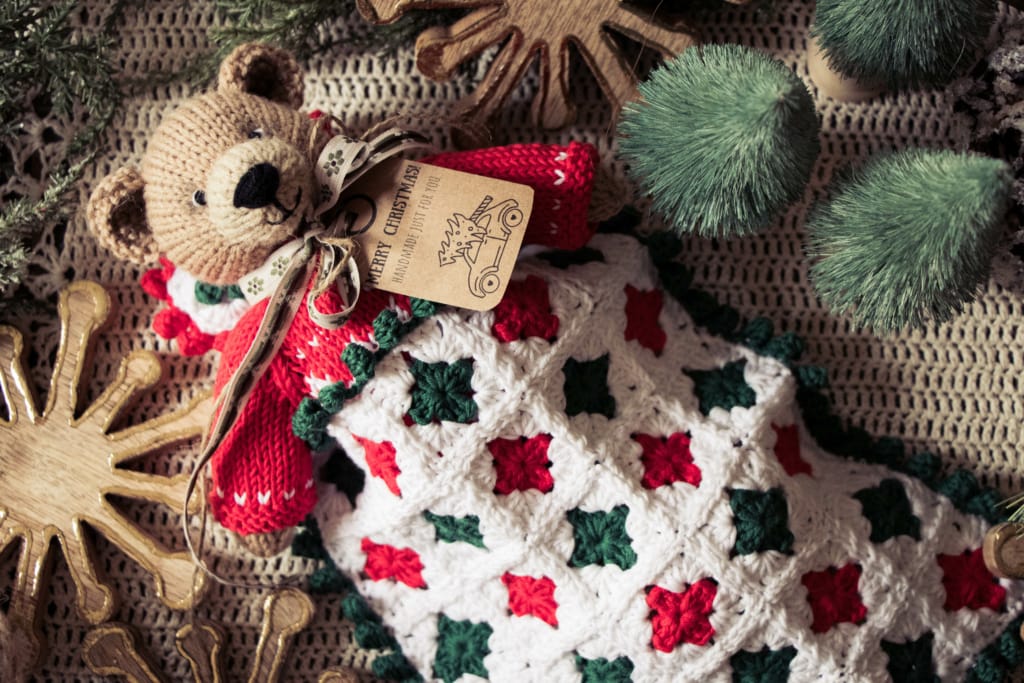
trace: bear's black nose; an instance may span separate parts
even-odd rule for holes
[[[254,165],[243,174],[236,186],[233,201],[235,208],[242,208],[255,209],[269,205],[275,201],[280,182],[280,176],[276,167],[269,163],[264,162]]]

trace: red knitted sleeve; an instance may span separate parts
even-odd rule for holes
[[[592,236],[596,226],[587,221],[587,212],[591,200],[597,156],[596,149],[588,143],[573,142],[568,145],[533,143],[437,154],[423,159],[424,163],[528,185],[535,190],[533,209],[524,239],[524,244],[535,244],[562,249],[577,249],[586,244]]]
[[[303,396],[302,379],[288,368],[280,353],[256,386],[249,400],[211,460],[212,484],[209,499],[214,516],[224,527],[242,534],[264,533],[295,525],[311,511],[316,501],[309,447],[291,431],[291,418]],[[228,339],[217,374],[215,394],[219,395],[239,365],[255,335],[267,304],[265,300],[246,313]]]

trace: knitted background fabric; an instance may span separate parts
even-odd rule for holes
[[[784,364],[704,332],[662,288],[645,248],[630,236],[598,235],[583,258],[563,253],[522,263],[503,306],[490,313],[444,312],[413,332],[382,362],[361,394],[333,417],[327,429],[369,476],[353,510],[347,495],[324,483],[316,516],[331,557],[394,631],[403,651],[425,677],[451,682],[468,673],[498,681],[583,680],[612,665],[620,674],[611,680],[665,681],[732,680],[808,680],[908,681],[928,674],[959,681],[976,662],[966,655],[995,642],[1024,606],[1024,586],[989,576],[980,558],[986,520],[967,514],[913,476],[827,454],[805,433],[795,398],[797,382]]]
[[[809,288],[801,245],[805,212],[839,168],[876,151],[913,145],[948,146],[954,142],[953,96],[947,91],[889,94],[861,104],[843,104],[815,95],[823,120],[822,151],[806,196],[762,235],[731,241],[688,240],[682,260],[696,268],[697,283],[750,318],[763,314],[807,341],[806,360],[827,369],[837,414],[875,435],[900,436],[911,450],[933,449],[949,465],[965,465],[1006,494],[1024,489],[1020,468],[1021,423],[1019,329],[1024,317],[1022,293],[990,284],[964,315],[941,327],[879,339],[827,313]],[[187,357],[153,332],[153,319],[164,305],[139,289],[140,270],[106,253],[89,235],[80,214],[36,249],[30,288],[43,299],[77,276],[97,280],[107,288],[120,311],[105,331],[94,358],[93,397],[108,384],[124,355],[137,348],[156,349],[167,369],[165,381],[135,401],[130,421],[142,421],[188,402],[196,392],[211,389],[218,353]],[[415,72],[412,46],[387,56],[346,46],[353,16],[324,28],[340,47],[305,64],[306,109],[318,108],[341,117],[358,132],[396,113],[406,112],[445,149],[449,141],[439,125],[455,100],[473,89],[492,55],[443,84],[428,81]],[[211,45],[206,32],[219,23],[211,3],[165,0],[130,7],[118,29],[117,55],[128,79],[182,69]],[[806,36],[814,12],[811,0],[779,0],[760,8],[730,6],[698,21],[705,41],[748,44],[782,59],[806,81]],[[189,615],[169,610],[155,598],[147,574],[110,546],[101,542],[97,559],[122,601],[115,618],[135,625],[141,641],[171,680],[188,680],[189,669],[174,647],[173,634]],[[622,167],[615,159],[611,115],[594,82],[575,70],[572,87],[579,107],[579,123],[561,132],[541,133],[530,122],[530,101],[538,82],[534,71],[513,94],[496,124],[497,143],[590,141],[596,145],[606,171],[622,180]],[[77,198],[82,205],[99,178],[126,163],[137,163],[156,122],[194,90],[182,81],[153,87],[130,98],[107,136],[107,151],[88,173]],[[316,620],[293,645],[288,680],[315,681],[324,667],[348,664],[366,671],[378,653],[355,645],[352,625],[342,617],[342,595],[318,596]],[[67,566],[58,561],[52,575],[44,623],[49,649],[39,680],[102,680],[86,672],[78,650],[87,626],[75,610],[75,593]],[[37,198],[73,134],[84,123],[78,110],[65,118],[53,111],[28,124],[22,133],[36,142],[14,156],[12,168],[29,170],[6,175],[2,186]],[[233,670],[245,670],[258,636],[262,593],[215,585],[197,612],[224,625],[230,639],[224,662]],[[270,560],[249,557],[225,534],[213,534],[206,549],[219,572],[238,581],[280,582],[312,572],[319,563],[287,555]],[[114,501],[163,544],[181,549],[178,515],[164,508]],[[22,321],[39,356],[31,375],[41,391],[52,372],[49,359],[57,340],[55,318],[44,315]],[[141,467],[161,475],[189,471],[195,454],[178,452],[147,460]],[[96,29],[108,3],[86,0],[77,5],[73,20]],[[995,42],[1020,14],[1002,7]],[[15,558],[5,557],[3,570],[12,571]]]

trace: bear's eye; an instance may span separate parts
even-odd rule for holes
[[[258,139],[264,137],[264,131],[260,128],[256,128],[248,133],[248,138],[253,139]]]
[[[206,205],[206,199],[205,194],[203,190],[196,190],[192,196],[192,201],[193,205],[197,207]]]

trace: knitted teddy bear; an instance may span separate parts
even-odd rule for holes
[[[302,235],[312,222],[321,190],[313,166],[333,133],[325,118],[300,112],[304,88],[299,65],[289,53],[267,46],[251,44],[239,47],[222,63],[216,90],[187,100],[165,118],[150,139],[140,167],[127,166],[110,174],[94,189],[86,216],[96,239],[118,256],[145,264],[161,259],[163,266],[145,276],[147,289],[170,303],[173,323],[160,330],[185,341],[185,352],[205,352],[216,334],[222,355],[214,390],[219,397],[251,345],[268,303],[268,292],[239,288],[239,280],[264,266],[274,267],[275,251]],[[382,352],[382,324],[392,331],[415,320],[423,302],[365,287],[351,316],[339,329],[325,330],[312,321],[304,305],[289,324],[278,351],[211,460],[210,508],[221,525],[250,539],[249,547],[272,553],[280,548],[287,530],[308,515],[317,501],[310,445],[292,431],[293,417],[306,397],[316,397],[321,388],[355,383],[350,345],[371,353]],[[593,231],[586,218],[596,157],[592,146],[574,143],[567,146],[530,144],[434,155],[422,162],[529,185],[534,189],[534,206],[524,241],[566,248],[582,247]],[[323,314],[342,310],[348,304],[341,290],[332,287],[314,302]]]

